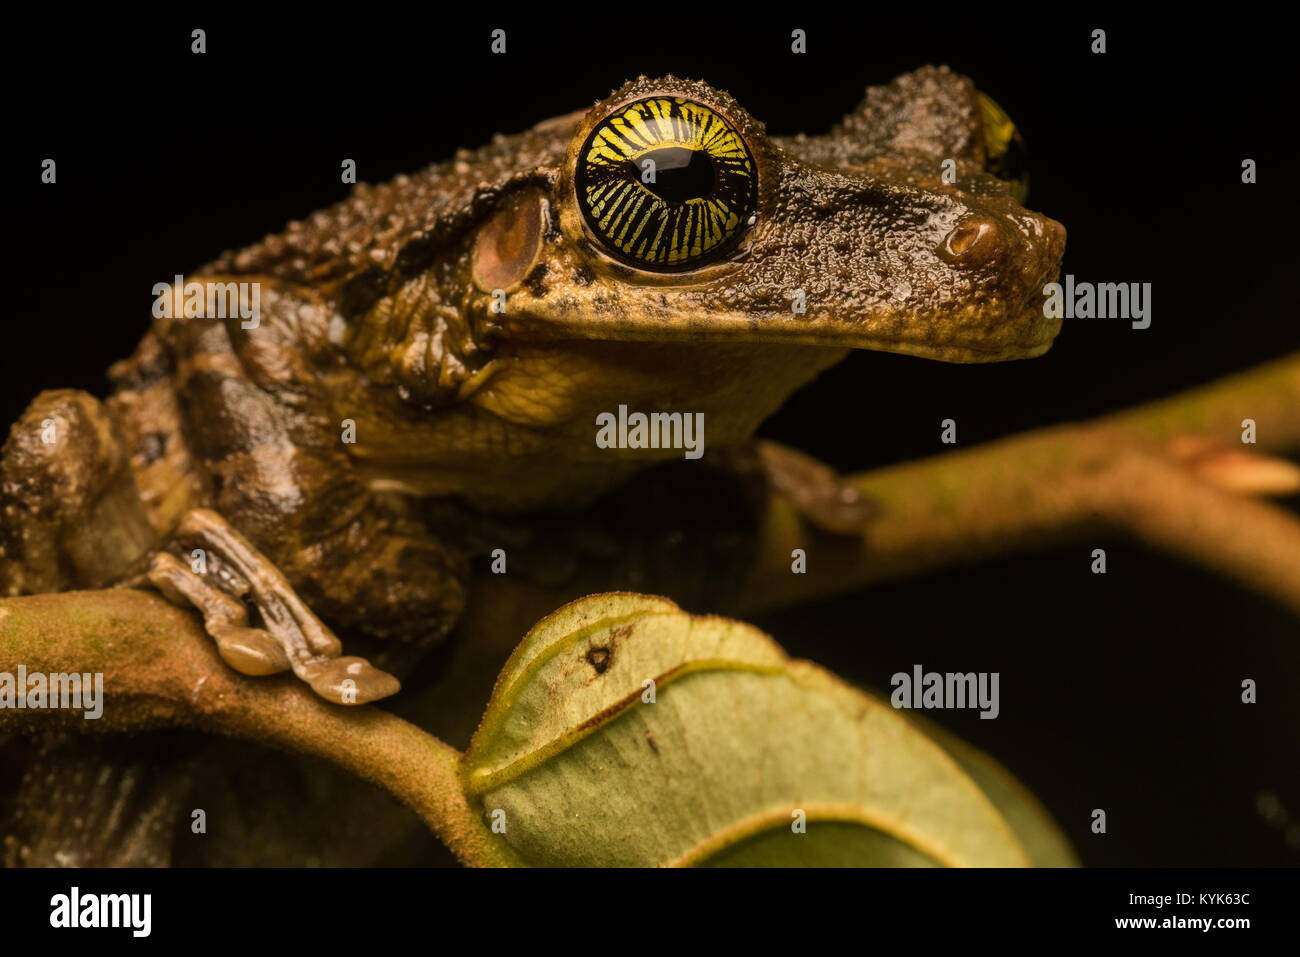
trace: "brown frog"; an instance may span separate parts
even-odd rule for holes
[[[393,693],[396,679],[342,650],[331,628],[424,644],[446,632],[462,609],[471,545],[420,503],[497,515],[586,504],[658,461],[683,456],[681,447],[611,447],[596,440],[598,419],[621,409],[702,416],[710,448],[741,444],[794,391],[855,347],[911,354],[955,363],[1031,358],[1047,350],[1059,328],[1041,309],[1041,288],[1057,275],[1066,236],[1061,225],[1019,205],[1014,127],[968,78],[930,66],[868,90],[862,103],[826,136],[772,137],[730,97],[698,81],[637,78],[597,104],[381,186],[358,186],[351,198],[186,277],[203,285],[192,310],[189,285],[161,294],[154,322],[133,356],[109,370],[116,391],[103,403],[80,391],[42,392],[12,430],[2,454],[0,594],[150,582],[172,600],[199,608],[226,662],[248,675],[292,670],[327,699],[357,704]],[[770,445],[761,456],[774,481],[823,526],[848,529],[867,515],[823,467]]]

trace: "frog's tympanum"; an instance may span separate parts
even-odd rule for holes
[[[0,592],[12,594],[127,583],[151,584],[173,601],[197,607],[227,663],[255,676],[291,669],[327,699],[361,703],[393,693],[397,680],[360,658],[342,656],[333,629],[424,644],[448,630],[462,608],[472,545],[441,517],[460,509],[483,515],[583,506],[680,448],[609,448],[595,442],[597,416],[620,409],[702,414],[711,448],[743,443],[789,394],[853,349],[885,350],[959,363],[1035,357],[1049,348],[1059,323],[1043,316],[1041,290],[1057,274],[1066,235],[1060,225],[1019,205],[1018,137],[1006,116],[964,76],[929,67],[867,91],[864,101],[826,136],[772,137],[729,96],[697,81],[637,78],[588,110],[561,117],[381,186],[358,186],[351,198],[242,251],[227,253],[186,281],[258,284],[258,322],[178,314],[156,319],[133,356],[109,370],[116,391],[104,402],[74,390],[41,393],[13,429],[3,450]],[[815,462],[769,450],[760,458],[785,489],[830,527],[852,522],[816,499],[838,493]]]

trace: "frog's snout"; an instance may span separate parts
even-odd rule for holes
[[[1002,272],[1014,280],[1026,301],[1041,293],[1042,286],[1056,278],[1064,252],[1066,236],[1065,227],[1055,220],[1033,213],[1004,217],[983,213],[973,213],[962,218],[942,239],[936,251],[940,258],[956,268],[974,268],[996,261],[1003,264]]]
[[[1028,283],[1031,295],[1041,294],[1043,285],[1056,279],[1059,273],[1064,254],[1067,235],[1065,227],[1056,220],[1043,216],[1036,216],[1036,223],[1041,227],[1042,237],[1039,241],[1041,256],[1037,264],[1027,264],[1033,271]]]
[[[1055,280],[1059,274],[1066,243],[1066,229],[1062,224],[1051,218],[1037,214],[1029,214],[1027,227],[1031,234],[1025,239],[1026,247],[1020,261],[1020,275],[1027,303],[1041,303],[1043,288],[1046,284]]]
[[[1060,223],[1045,216],[1030,213],[1028,217],[1000,217],[983,213],[973,213],[962,218],[941,241],[937,252],[942,259],[954,266],[967,267],[982,265],[999,256],[1006,258],[1018,257],[1059,262],[1063,254],[1066,236],[1065,228]]]

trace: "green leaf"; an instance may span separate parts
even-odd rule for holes
[[[1033,865],[1039,867],[1078,867],[1079,860],[1068,840],[1036,797],[1000,764],[988,755],[920,715],[913,714],[908,717],[955,758],[1001,812],[1026,850]]]
[[[527,864],[579,866],[853,864],[1025,865],[1030,857],[1005,818],[957,761],[886,703],[865,695],[812,664],[791,659],[767,636],[748,625],[715,617],[692,617],[666,599],[615,592],[573,602],[536,624],[506,664],[464,762],[464,786],[491,826]],[[806,834],[791,826],[806,819]]]

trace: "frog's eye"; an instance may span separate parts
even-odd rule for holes
[[[597,125],[578,152],[575,180],[578,204],[588,225],[610,255],[632,266],[660,271],[691,270],[734,249],[752,219],[757,204],[757,175],[754,160],[741,134],[729,121],[702,103],[662,95],[624,105]]]
[[[1011,183],[1013,193],[1019,201],[1024,202],[1028,191],[1027,153],[1024,141],[1008,114],[989,96],[977,90],[977,96],[983,128],[986,158],[985,167],[991,174]]]

